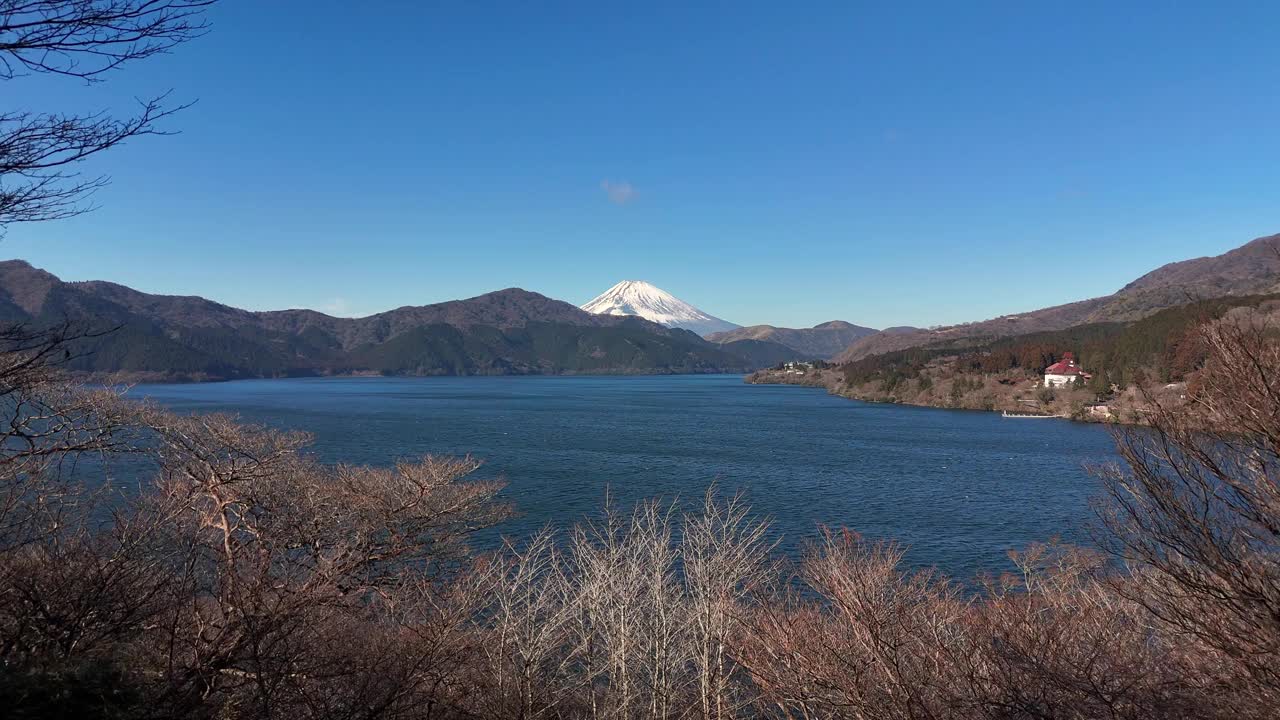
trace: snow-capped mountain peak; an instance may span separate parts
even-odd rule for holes
[[[591,301],[581,306],[583,310],[596,314],[621,315],[635,315],[666,326],[688,329],[701,335],[734,329],[740,326],[710,315],[647,282],[635,280],[626,280],[615,285]]]

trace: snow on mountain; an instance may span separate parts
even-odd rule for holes
[[[740,326],[710,315],[697,308],[646,282],[628,280],[617,284],[591,301],[581,306],[583,310],[596,314],[619,315],[635,315],[666,326],[687,329],[701,335],[735,329]]]

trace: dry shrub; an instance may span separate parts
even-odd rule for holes
[[[958,641],[959,619],[966,607],[953,586],[928,572],[910,573],[900,569],[903,548],[891,543],[866,543],[854,533],[825,531],[823,541],[809,551],[783,600],[761,604],[753,614],[749,633],[742,635],[743,653],[766,702],[786,716],[806,717],[893,718],[942,717],[947,704],[942,672],[948,649]]]
[[[1013,555],[1022,575],[999,584],[989,584],[981,601],[974,604],[964,620],[968,647],[952,659],[956,688],[964,689],[958,707],[966,707],[976,717],[1141,718],[1215,716],[1205,712],[1203,691],[1208,683],[1195,669],[1194,647],[1153,627],[1141,606],[1115,592],[1115,583],[1129,580],[1112,575],[1102,556],[1076,548],[1039,545]]]
[[[385,468],[321,466],[305,452],[307,436],[242,425],[223,416],[186,417],[122,400],[115,392],[82,390],[12,353],[0,367],[0,380],[15,379],[6,390],[11,433],[0,472],[8,501],[0,565],[0,691],[17,710],[47,707],[40,698],[67,697],[91,675],[107,677],[129,702],[88,699],[124,716],[329,717],[422,717],[456,705],[468,690],[462,674],[475,648],[466,626],[476,603],[455,580],[468,557],[467,536],[504,518],[508,510],[494,499],[501,484],[465,480],[479,464],[469,459],[426,458]],[[104,473],[110,452],[133,453],[133,470],[145,459],[155,474],[135,493],[116,493],[93,472],[88,479],[61,470],[92,455]]]
[[[173,586],[173,612],[157,632],[147,664],[166,668],[166,696],[183,708],[193,708],[220,694],[241,711],[266,718],[310,706],[328,708],[323,715],[363,716],[376,707],[383,716],[424,688],[448,685],[436,658],[450,658],[460,650],[437,644],[446,639],[460,641],[458,610],[442,585],[452,578],[467,551],[462,541],[475,530],[501,520],[505,510],[493,500],[501,485],[491,482],[459,482],[477,467],[475,461],[431,458],[387,468],[323,467],[299,452],[305,437],[241,426],[221,417],[183,418],[165,415],[151,424],[163,439],[156,512],[170,514],[168,544],[182,548],[179,582]]]

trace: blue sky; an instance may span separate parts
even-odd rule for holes
[[[196,294],[253,310],[305,306],[350,315],[464,297],[515,285],[580,304],[621,279],[644,279],[732,322],[806,326],[836,318],[874,326],[942,324],[983,318],[1104,294],[1164,262],[1222,252],[1280,227],[1280,3],[643,3],[345,2],[223,2],[207,37],[89,88],[70,80],[31,78],[6,83],[7,102],[39,109],[128,111],[132,97],[173,89],[177,99],[199,101],[171,122],[178,136],[139,139],[81,168],[113,176],[92,214],[61,222],[10,226],[0,250],[70,279],[107,279],[155,293]]]

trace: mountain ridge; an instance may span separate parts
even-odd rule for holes
[[[820,359],[829,359],[838,354],[859,338],[874,334],[878,330],[834,319],[808,328],[787,328],[764,324],[745,327],[727,331],[712,333],[705,337],[712,342],[725,343],[747,339],[777,342],[798,352]]]
[[[69,321],[98,330],[115,328],[71,361],[68,369],[92,373],[126,372],[154,379],[217,379],[359,373],[419,375],[742,371],[772,363],[779,354],[793,352],[779,344],[717,346],[688,330],[667,327],[635,316],[593,315],[565,302],[514,287],[459,300],[420,306],[406,306],[360,318],[340,318],[305,309],[248,311],[196,296],[155,295],[106,281],[67,282],[22,260],[0,261],[0,320],[38,325]]]
[[[1241,246],[1218,255],[1168,263],[1139,277],[1112,294],[1021,313],[1009,314],[982,321],[892,334],[880,333],[858,339],[833,359],[838,362],[846,362],[932,343],[978,338],[992,338],[1046,331],[1055,331],[1089,323],[1134,321],[1193,300],[1235,295],[1262,294],[1280,290],[1280,234],[1258,237]]]

